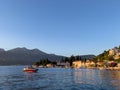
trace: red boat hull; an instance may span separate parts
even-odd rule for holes
[[[26,72],[37,72],[38,70],[39,69],[31,68],[24,68],[23,71]]]
[[[25,72],[37,72],[37,70],[22,70]]]

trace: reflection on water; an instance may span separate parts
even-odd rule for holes
[[[101,70],[100,77],[104,82],[104,83],[107,82],[108,83],[115,88],[117,89],[115,90],[120,90],[120,85],[119,87],[120,83],[120,71],[106,71],[102,72]]]
[[[31,81],[35,79],[32,77],[34,77],[33,73],[26,73],[25,71],[24,76],[24,78],[27,80],[31,80]]]
[[[74,70],[73,74],[74,78],[74,82],[83,85],[81,84],[85,85],[84,84],[89,86],[93,86],[95,90],[102,90],[100,89],[107,90],[120,90],[120,85],[119,87],[120,83],[120,71],[108,71],[104,70],[102,71],[95,69],[77,69],[79,70]]]
[[[96,81],[92,81],[97,79],[92,79],[95,78],[96,74],[95,76],[95,71],[94,71],[91,69],[87,70],[89,69],[77,69],[79,70],[74,70],[73,74],[75,83],[79,83],[80,84],[85,83],[90,83],[91,84],[95,82]],[[88,82],[88,81],[89,81],[90,82]]]
[[[55,68],[40,68],[38,72],[39,73],[28,73],[22,72],[23,66],[1,66],[0,69],[0,90],[120,90],[120,71],[104,71],[106,70],[101,71],[96,69],[79,69],[75,70],[73,69]]]

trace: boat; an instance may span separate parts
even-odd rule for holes
[[[33,66],[28,66],[24,68],[23,67],[23,72],[37,72],[39,70],[36,68],[31,67]]]

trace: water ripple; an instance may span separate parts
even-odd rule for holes
[[[101,71],[94,69],[80,69],[76,70],[72,69],[56,68],[40,68],[38,73],[26,73],[22,72],[23,66],[12,66],[2,67],[1,65],[0,70],[0,90],[120,90],[120,71]]]

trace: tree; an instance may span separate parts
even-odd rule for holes
[[[54,68],[56,64],[57,66],[57,62],[55,61],[50,63],[54,64],[53,65]]]
[[[94,57],[93,60],[96,64],[98,61],[96,57]]]
[[[80,60],[80,56],[76,56],[76,60]]]
[[[80,55],[79,60],[82,60],[82,57]]]
[[[38,62],[34,62],[33,65],[39,66],[40,63]]]
[[[69,62],[70,61],[68,57],[65,57],[65,62]]]
[[[105,60],[109,60],[109,51],[104,51],[103,53],[99,54],[96,58],[98,61],[103,62]]]
[[[108,60],[113,61],[114,60],[113,56],[109,56],[108,59]]]
[[[40,65],[46,66],[48,64],[52,62],[47,59],[43,59],[41,60],[40,61]]]
[[[60,60],[63,62],[65,62],[65,59],[63,58]]]
[[[70,65],[71,67],[74,60],[75,62],[75,56],[72,55],[70,58]]]
[[[87,59],[85,57],[84,62],[85,64],[87,60]]]

